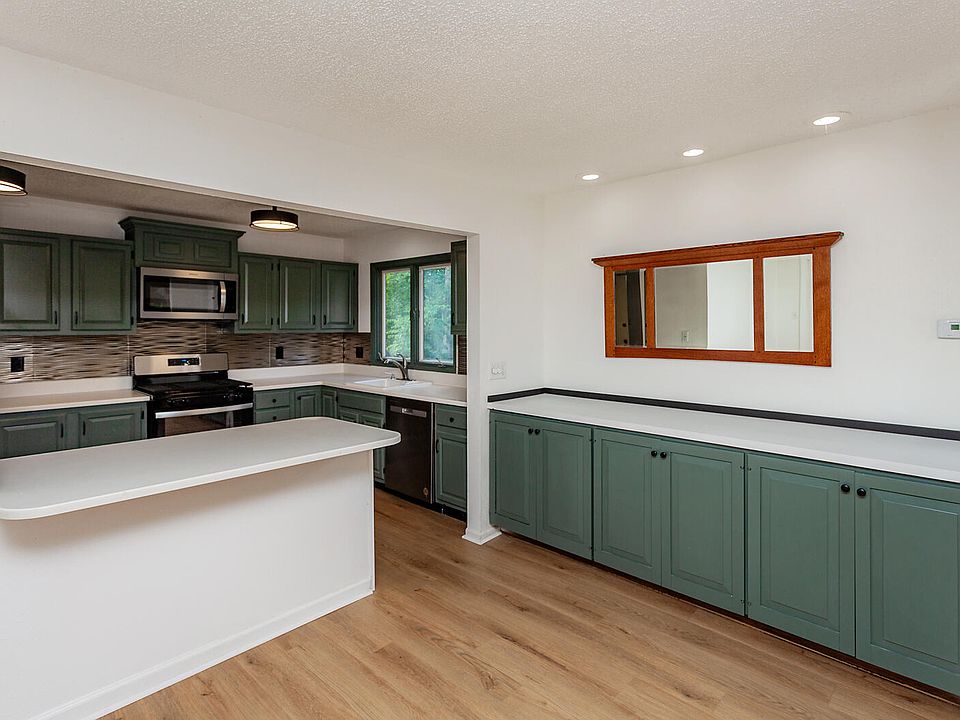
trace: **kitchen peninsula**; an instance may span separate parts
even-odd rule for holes
[[[0,636],[17,654],[0,653],[0,672],[4,686],[0,718],[10,720],[51,714],[96,717],[372,593],[374,585],[372,471],[374,450],[400,442],[398,433],[317,417],[0,460],[0,558],[6,591],[0,594]],[[97,649],[97,663],[87,662],[92,650]]]

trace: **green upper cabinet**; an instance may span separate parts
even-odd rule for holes
[[[355,264],[322,262],[320,288],[321,294],[320,307],[321,321],[318,329],[324,331],[344,331],[353,332],[357,331],[358,315],[358,266]]]
[[[129,217],[119,222],[129,240],[133,241],[136,251],[136,266],[188,268],[237,272],[237,239],[245,233],[238,231],[133,217]]]
[[[661,579],[660,484],[654,476],[656,438],[631,433],[599,429],[594,431],[593,557],[597,562],[659,585]]]
[[[66,430],[67,412],[36,412],[5,415],[0,415],[0,458],[9,458],[49,452],[65,449],[67,445]]]
[[[270,256],[241,254],[239,258],[239,272],[238,305],[239,317],[234,326],[237,333],[253,332],[258,333],[272,331],[275,327],[279,312],[279,296],[277,288],[276,260]]]
[[[71,280],[71,294],[72,302],[71,329],[79,331],[130,331],[134,325],[133,293],[133,261],[128,243],[103,240],[85,240],[77,239],[72,241]]]
[[[279,274],[280,308],[278,325],[280,330],[304,331],[317,329],[319,286],[319,272],[317,263],[309,260],[280,259],[277,263]]]
[[[856,654],[860,659],[960,695],[960,487],[859,472],[856,477]]]
[[[748,602],[747,615],[759,621],[842,652],[854,654],[854,495],[851,491],[855,473],[849,469],[802,461],[759,455],[748,455]]]
[[[451,332],[455,335],[467,335],[467,253],[466,240],[451,243]]]
[[[660,440],[656,449],[667,458],[659,457],[654,470],[663,477],[663,529],[662,578],[663,586],[736,613],[744,612],[744,459],[742,453],[719,448]]]
[[[60,327],[61,271],[60,256],[62,250],[59,236],[36,233],[2,230],[0,234],[0,317],[0,331],[58,331]]]
[[[492,522],[510,531],[531,537],[577,555],[590,558],[592,551],[592,508],[591,429],[583,426],[494,412],[491,417],[491,444]]]
[[[113,405],[82,409],[77,413],[79,425],[78,429],[79,435],[78,447],[87,447],[139,440],[146,437],[145,405],[141,403],[133,404]]]
[[[537,539],[564,550],[585,557],[591,557],[592,539],[592,457],[591,441],[592,433],[590,428],[572,424],[550,421],[539,421],[533,435],[536,457],[540,469],[538,475],[539,484],[538,525]]]

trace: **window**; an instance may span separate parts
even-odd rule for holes
[[[372,264],[371,268],[372,308],[372,336],[374,357],[402,355],[409,359],[411,367],[452,372],[455,367],[455,343],[451,328],[451,271],[450,256],[446,254]]]

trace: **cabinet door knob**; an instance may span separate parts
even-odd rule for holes
[[[851,489],[850,485],[846,483],[843,483],[840,487],[841,492],[844,493],[849,493]]]
[[[660,452],[660,458],[664,459],[668,456],[667,452]]]
[[[534,431],[533,428],[528,428],[528,434],[533,434]]]
[[[658,454],[659,453],[655,450],[650,450],[652,451],[650,453],[651,457],[656,458]]]
[[[535,435],[539,435],[541,432],[541,430],[539,429],[537,429],[533,432],[535,432]]]
[[[860,487],[861,488],[857,488],[856,492],[857,496],[862,498],[866,496],[867,492],[866,488]]]

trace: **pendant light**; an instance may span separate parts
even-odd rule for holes
[[[255,210],[251,212],[250,226],[254,228],[269,231],[299,231],[298,217],[295,213],[279,210],[274,205],[271,210]]]
[[[21,196],[27,194],[26,187],[26,175],[18,170],[0,165],[0,196]]]

